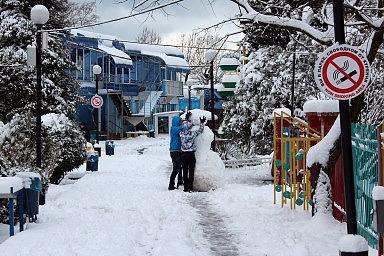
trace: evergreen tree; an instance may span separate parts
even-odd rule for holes
[[[3,145],[0,149],[0,159],[5,159],[3,164],[12,167],[33,167],[36,158],[35,145],[35,106],[36,70],[26,66],[27,60],[26,50],[28,45],[35,43],[36,28],[30,20],[30,9],[37,4],[44,4],[50,12],[50,18],[44,28],[62,28],[66,26],[66,19],[65,14],[69,5],[67,0],[2,0],[0,4],[0,65],[0,96],[0,118],[5,124],[0,130],[0,141]],[[48,44],[49,48],[43,51],[42,57],[43,61],[42,70],[42,110],[42,114],[53,113],[69,116],[74,112],[80,99],[78,95],[80,85],[67,72],[74,66],[69,57],[69,53],[60,37],[50,36]],[[47,127],[43,129],[43,163],[42,170],[36,170],[42,173],[43,178],[47,181],[55,170],[59,172],[67,172],[83,163],[85,148],[85,141],[77,125],[72,121],[68,120],[65,125],[67,129],[56,130],[53,132]],[[12,175],[12,171],[2,171],[1,175]],[[72,143],[64,142],[68,140],[67,136],[71,136]],[[61,177],[63,173],[55,175]],[[8,138],[9,133],[13,136]]]
[[[222,126],[224,133],[235,140],[243,149],[244,153],[249,154],[267,154],[271,153],[273,145],[273,110],[277,108],[285,107],[289,108],[291,104],[290,99],[292,80],[293,43],[289,43],[286,50],[278,46],[272,46],[260,49],[252,53],[249,57],[249,62],[241,68],[240,75],[241,79],[236,88],[234,97],[229,101],[224,104],[224,120]],[[304,47],[298,46],[297,51],[295,83],[295,114],[303,113],[301,109],[305,101],[309,99],[322,97],[314,82],[312,69],[314,61],[316,60],[316,54],[306,51]]]

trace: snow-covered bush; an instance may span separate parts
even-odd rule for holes
[[[49,128],[50,133],[49,135],[60,148],[60,155],[57,161],[52,174],[50,176],[50,183],[57,184],[64,178],[65,174],[80,166],[85,160],[86,156],[86,142],[79,127],[73,122],[63,115],[52,114],[48,114],[43,117],[44,125]]]
[[[85,160],[85,142],[78,127],[71,121],[63,115],[51,114],[42,117],[43,122],[42,129],[42,169],[33,168],[37,172],[42,176],[43,183],[48,182],[55,171],[60,172],[64,169],[68,172],[77,167]],[[29,113],[21,115],[15,114],[11,121],[0,128],[0,159],[5,159],[7,168],[1,169],[1,176],[12,176],[18,168],[25,169],[32,168],[35,164],[36,159],[35,120]]]
[[[322,170],[321,169],[317,183],[315,193],[313,198],[314,206],[314,213],[329,214],[333,213],[332,212],[332,196],[330,180],[327,174]]]

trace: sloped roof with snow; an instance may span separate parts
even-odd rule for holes
[[[179,57],[169,56],[163,53],[159,52],[153,52],[145,51],[141,51],[141,54],[145,55],[154,56],[161,58],[165,63],[168,67],[178,68],[182,69],[186,69],[189,70],[189,66],[186,60],[184,59]]]
[[[132,65],[132,61],[129,55],[122,51],[112,46],[108,46],[99,41],[98,46],[99,49],[103,51],[112,56],[113,60],[114,60],[115,64],[128,65]]]
[[[223,75],[222,79],[222,83],[237,83],[240,79],[238,75],[236,74],[227,74]]]
[[[153,56],[157,57],[163,60],[167,66],[173,68],[177,68],[185,71],[189,71],[190,69],[188,62],[184,58],[182,51],[176,47],[160,45],[144,44],[128,42],[124,42],[119,38],[114,36],[108,35],[82,30],[77,29],[73,29],[70,33],[76,36],[91,38],[98,40],[98,48],[112,56],[116,64],[123,64],[132,65],[132,61],[130,61],[129,52],[137,52],[144,55]],[[125,52],[114,47],[112,43],[114,41],[120,41],[124,46]]]
[[[234,58],[221,58],[220,63],[219,65],[222,66],[231,66],[238,65],[236,66],[240,65],[240,63],[238,59]]]

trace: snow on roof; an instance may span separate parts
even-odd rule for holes
[[[122,42],[126,51],[136,51],[141,53],[141,54],[159,57],[164,60],[167,66],[175,68],[185,69],[189,69],[189,65],[185,59],[184,60],[184,55],[181,50],[175,47],[170,46],[156,45],[145,44],[126,42]],[[81,36],[90,38],[94,38],[99,40],[99,49],[104,51],[111,55],[115,55],[118,57],[113,57],[114,59],[116,64],[123,64],[132,65],[132,61],[124,59],[126,58],[130,59],[129,55],[122,51],[112,46],[112,41],[124,41],[117,37],[109,35],[106,35],[88,31],[76,29],[71,30],[72,35]],[[125,63],[129,62],[130,64]]]
[[[236,74],[224,74],[222,78],[222,83],[237,83],[240,79],[240,77]]]
[[[303,107],[303,111],[306,113],[314,113],[312,112],[319,113],[338,113],[339,111],[339,102],[336,100],[310,100],[306,102],[305,102]]]
[[[274,117],[274,113],[276,113],[280,115],[281,115],[283,111],[285,114],[291,115],[291,113],[290,109],[286,108],[279,108],[275,109],[272,113],[272,117]]]
[[[158,52],[153,52],[142,50],[141,53],[145,55],[154,56],[161,58],[165,63],[168,67],[178,68],[183,69],[189,70],[189,66],[186,60],[182,58],[178,57],[169,56],[164,53]]]
[[[238,59],[234,58],[223,58],[220,60],[220,64],[218,65],[223,66],[238,65],[240,64]]]
[[[132,61],[129,55],[122,51],[112,46],[113,47],[108,46],[103,43],[99,42],[98,44],[98,48],[106,53],[111,55],[115,63],[115,64],[128,65],[132,65]]]
[[[232,92],[236,89],[234,88],[227,88],[222,85],[223,84],[217,84],[219,85],[215,86],[215,89],[219,92],[231,91]]]
[[[110,40],[114,41],[115,40],[120,40],[118,37],[109,35],[102,34],[94,32],[84,30],[76,29],[72,29],[70,33],[76,36],[83,36],[85,37],[99,39]]]
[[[330,152],[339,136],[341,131],[340,128],[340,117],[338,117],[330,130],[326,136],[318,143],[314,146],[310,148],[307,154],[307,159],[306,163],[308,167],[311,167],[313,164],[318,163],[322,165],[322,166],[326,166],[328,162]]]
[[[141,44],[138,43],[124,42],[125,49],[128,51],[137,51],[141,52],[144,51],[153,52],[164,53],[164,54],[177,56],[184,57],[184,55],[180,49],[175,47],[159,45]]]

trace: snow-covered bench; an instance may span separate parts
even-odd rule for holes
[[[24,228],[23,218],[24,208],[24,186],[23,179],[19,177],[0,177],[0,199],[8,199],[9,217],[9,235],[12,236],[14,235],[14,200],[17,200],[17,204],[19,216],[19,221],[20,233]]]

